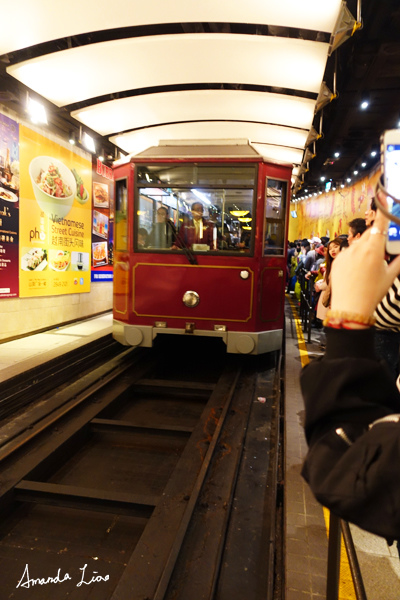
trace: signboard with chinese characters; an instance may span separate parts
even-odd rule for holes
[[[113,235],[114,213],[114,191],[113,172],[111,168],[107,167],[98,159],[93,174],[93,191],[92,195],[93,211],[92,234],[92,281],[113,281]]]
[[[84,153],[73,152],[67,145],[64,146],[24,126],[20,126],[21,172],[20,202],[21,206],[20,225],[20,297],[26,297],[86,292],[90,291],[91,213],[92,170],[90,156]]]
[[[0,298],[17,297],[19,292],[18,266],[19,232],[19,135],[19,126],[15,121],[0,113]]]

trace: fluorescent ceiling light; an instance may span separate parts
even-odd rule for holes
[[[195,189],[191,189],[192,193],[197,197],[204,202],[209,205],[211,205],[211,203],[209,199],[207,198],[205,194]]]
[[[101,135],[109,135],[116,132],[174,122],[207,120],[230,120],[277,124],[309,130],[314,116],[314,101],[300,97],[235,90],[189,90],[191,91],[168,92],[130,97],[103,103],[72,112],[71,116]]]
[[[259,123],[234,122],[226,121],[203,121],[188,123],[178,123],[171,125],[162,125],[117,135],[110,138],[111,142],[125,151],[129,154],[137,154],[150,147],[157,146],[160,140],[209,140],[214,138],[223,139],[248,139],[252,142],[260,142],[299,148],[304,148],[307,135],[307,131],[293,128]]]
[[[221,83],[257,85],[319,93],[328,55],[329,44],[307,40],[269,36],[257,36],[237,34],[202,34],[147,36],[86,45],[35,58],[7,67],[7,72],[28,87],[60,107],[122,91],[157,86],[194,83]],[[104,77],[104,64],[113,64],[119,67],[109,69]],[[164,58],[160,69],[160,56]]]
[[[83,33],[123,27],[148,25],[156,23],[209,22],[264,24],[271,26],[281,26],[327,32],[333,32],[342,4],[341,0],[278,0],[245,0],[218,0],[203,0],[199,2],[188,2],[188,0],[176,0],[172,3],[168,3],[163,0],[153,0],[147,3],[140,0],[114,0],[111,10],[99,10],[99,0],[71,0],[57,3],[57,18],[52,19],[51,28],[43,15],[52,15],[54,8],[54,0],[19,0],[18,3],[7,3],[7,27],[3,27],[0,42],[0,55],[51,40],[78,35]]]
[[[301,163],[303,155],[303,149],[289,148],[266,143],[262,144],[251,142],[252,147],[265,158],[273,162],[280,164],[292,165]],[[135,134],[120,135],[110,138],[113,143],[117,144],[121,147],[129,154],[135,155],[140,153],[150,147],[157,145],[160,138],[158,136],[152,137],[153,129],[147,129],[137,133],[141,134],[140,138],[136,138]],[[194,124],[177,124],[177,133],[171,136],[171,139],[179,140],[184,139],[186,133],[186,139],[192,140],[197,138],[190,135],[190,128],[185,132],[184,128]],[[214,123],[213,136],[209,137],[209,141],[212,137],[215,141],[222,138],[219,134],[219,124]],[[230,123],[232,137],[235,133],[235,123]],[[174,126],[169,126],[169,132],[173,134],[174,130]],[[153,128],[156,133],[161,128]],[[204,124],[200,123],[195,125],[201,126]]]

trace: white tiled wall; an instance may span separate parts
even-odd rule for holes
[[[1,322],[0,333],[0,341],[24,334],[41,330],[56,325],[91,316],[112,309],[112,282],[93,282],[91,286],[91,291],[86,293],[34,298],[13,298],[0,300],[0,318]]]

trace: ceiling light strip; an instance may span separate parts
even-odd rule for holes
[[[306,40],[236,34],[187,34],[116,40],[70,49],[32,59],[7,67],[7,72],[29,88],[60,107],[107,95],[135,89],[193,83],[225,83],[265,86],[319,93],[328,55],[329,44]],[[118,68],[108,69],[105,76],[105,64],[116,64]]]
[[[212,120],[254,121],[289,126],[296,128],[309,130],[313,121],[315,101],[276,94],[231,90],[201,90],[196,91],[164,93],[147,96],[139,96],[111,101],[72,112],[71,116],[101,135],[109,135],[117,131],[125,131],[141,127],[181,121]]]
[[[189,2],[185,0],[176,0],[172,3],[167,3],[163,0],[153,0],[147,3],[140,0],[113,0],[112,11],[105,2],[102,10],[98,0],[71,0],[57,3],[57,18],[52,19],[51,28],[41,15],[52,15],[54,11],[54,0],[41,0],[37,3],[30,0],[19,0],[19,3],[8,3],[1,16],[8,26],[3,28],[0,40],[0,55],[46,42],[59,39],[103,30],[105,18],[109,29],[167,23],[239,23],[266,24],[271,27],[282,26],[332,33],[342,4],[342,0],[278,0],[247,0],[244,4],[243,0],[202,0],[202,2]]]
[[[280,146],[275,142],[285,140],[289,150],[299,150],[299,160],[301,161],[304,144],[308,132],[301,130],[288,130],[283,127],[251,123],[220,121],[213,121],[203,122],[186,122],[167,125],[162,125],[110,137],[110,141],[128,153],[137,154],[149,147],[156,146],[163,140],[178,141],[197,139],[199,143],[203,140],[218,139],[230,140],[246,139],[253,143],[254,139],[265,144],[270,144],[271,148]]]

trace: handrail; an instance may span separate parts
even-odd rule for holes
[[[348,522],[342,520],[341,525],[343,537],[348,557],[351,572],[355,590],[357,600],[367,600],[367,598],[363,580],[359,564],[353,539]]]
[[[353,581],[356,597],[357,600],[367,600],[365,589],[356,551],[348,522],[342,520],[330,511],[329,526],[328,554],[327,569],[327,577],[326,600],[338,600],[339,594],[340,561],[341,539],[343,534],[343,538],[347,554]]]

